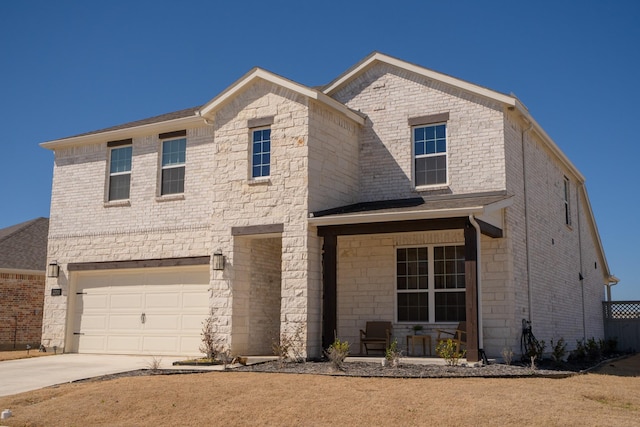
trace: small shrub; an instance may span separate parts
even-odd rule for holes
[[[552,349],[551,356],[555,364],[559,364],[563,362],[565,358],[567,353],[566,349],[567,345],[563,338],[559,338],[557,342],[554,344],[553,338],[550,342]]]
[[[505,363],[505,364],[510,365],[512,361],[514,353],[511,348],[506,347],[502,349],[502,356]]]
[[[466,353],[466,350],[458,351],[457,345],[450,339],[439,341],[436,347],[436,354],[440,357],[446,360],[447,366],[457,366],[460,358],[464,357]]]
[[[223,344],[221,343],[221,339],[218,335],[217,330],[217,320],[212,311],[211,311],[209,316],[203,321],[203,326],[201,334],[202,336],[202,343],[199,350],[206,355],[206,358],[213,362],[218,356],[219,352],[223,350]]]
[[[388,348],[386,348],[385,353],[385,359],[391,366],[395,367],[399,365],[402,354],[401,350],[399,350],[398,345],[397,339],[394,339],[390,344]]]
[[[583,340],[576,340],[576,347],[570,354],[570,359],[573,360],[578,361],[582,361],[586,359],[587,357],[587,353]]]
[[[421,325],[417,324],[419,325],[414,325],[412,328],[413,331],[416,335],[422,331],[424,330],[423,325]]]
[[[546,347],[546,342],[543,340],[540,341],[533,341],[527,345],[526,352],[523,356],[525,360],[529,359],[534,358],[538,360],[543,360],[544,351]]]
[[[590,360],[595,361],[599,360],[601,357],[601,350],[599,345],[597,341],[593,337],[589,339],[588,339],[585,346],[586,348],[587,356]]]
[[[603,355],[608,356],[615,354],[618,350],[617,349],[617,338],[610,338],[612,339],[602,340],[600,342],[601,350]]]
[[[303,339],[302,335],[303,333],[303,325],[299,325],[291,334],[285,333],[281,333],[279,339],[272,339],[272,348],[274,355],[278,356],[278,361],[281,367],[286,361],[290,360],[296,362],[304,362]]]
[[[341,341],[338,339],[336,339],[325,352],[325,354],[331,363],[333,367],[337,370],[343,370],[344,359],[345,360],[349,353],[349,343],[346,341]]]
[[[162,360],[162,358],[157,357],[153,356],[151,360],[148,362],[147,366],[149,370],[153,373],[158,373],[160,369]]]

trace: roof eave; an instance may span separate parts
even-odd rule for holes
[[[347,225],[365,223],[371,223],[395,221],[404,221],[425,219],[448,218],[463,217],[471,215],[480,215],[485,213],[485,206],[475,206],[469,207],[444,209],[424,210],[414,210],[399,212],[389,212],[333,215],[307,218],[311,225],[318,226]]]
[[[351,110],[339,102],[319,91],[305,86],[270,72],[260,68],[254,68],[227,88],[222,92],[200,108],[197,114],[202,117],[209,120],[213,120],[215,112],[225,105],[239,93],[256,80],[260,79],[288,89],[308,98],[322,103],[340,112],[350,119],[360,125],[364,125],[366,121],[364,117]]]
[[[491,99],[509,106],[515,106],[517,101],[515,97],[498,92],[451,76],[428,69],[390,56],[379,52],[374,52],[350,69],[324,87],[323,91],[326,95],[331,96],[344,85],[354,78],[363,71],[377,62],[386,63],[415,73],[424,77],[438,81],[476,95]]]
[[[53,150],[73,146],[129,138],[167,131],[175,130],[179,127],[188,128],[196,127],[203,124],[203,119],[196,115],[191,116],[137,126],[90,134],[44,142],[39,145],[43,148]]]

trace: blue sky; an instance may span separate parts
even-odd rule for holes
[[[256,65],[309,86],[325,84],[375,50],[502,92],[516,94],[587,179],[587,187],[611,271],[622,280],[612,291],[615,300],[640,299],[640,283],[635,256],[640,236],[640,192],[635,184],[640,156],[640,144],[634,127],[640,116],[640,84],[640,1],[599,1],[432,1],[247,1],[243,2],[134,0],[86,1],[24,1],[0,1],[0,115],[3,131],[0,176],[0,228],[41,216],[49,217],[53,155],[37,145],[42,142],[203,104]]]

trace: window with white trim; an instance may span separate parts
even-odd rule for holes
[[[425,126],[418,126],[413,128],[414,162],[415,186],[429,186],[447,184],[447,135],[446,124],[442,123]]]
[[[563,198],[564,206],[565,224],[571,227],[571,217],[570,194],[570,181],[568,177],[564,177],[564,185]]]
[[[397,248],[396,257],[397,273],[396,280],[397,304],[396,309],[398,322],[457,322],[465,320],[465,269],[464,246],[445,245],[441,246],[407,247]]]
[[[251,174],[252,178],[262,178],[270,176],[271,161],[271,131],[270,126],[266,128],[256,129],[252,129],[252,155]]]
[[[131,168],[132,162],[132,145],[121,147],[110,148],[109,184],[108,195],[108,201],[123,200],[129,199],[130,195]]]
[[[162,161],[161,184],[161,195],[184,193],[185,166],[186,154],[186,138],[181,138],[163,141],[162,146]]]

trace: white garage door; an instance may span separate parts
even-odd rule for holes
[[[207,267],[185,267],[181,268],[165,268],[79,273],[76,284],[73,333],[75,351],[82,353],[141,354],[166,355],[198,355],[201,342],[202,323],[209,313],[209,275]]]

